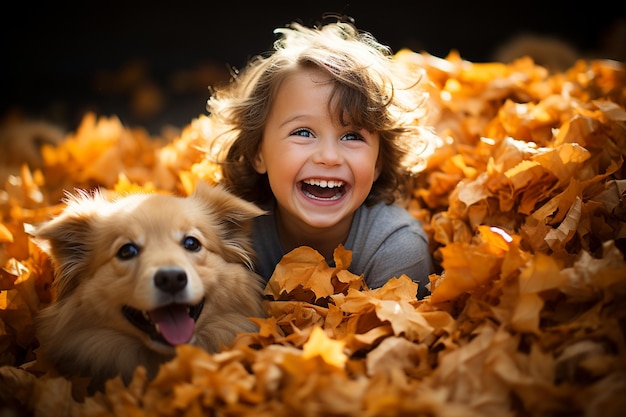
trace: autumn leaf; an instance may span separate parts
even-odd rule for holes
[[[299,300],[314,303],[318,300],[340,292],[344,292],[351,288],[362,288],[366,286],[362,278],[347,271],[352,259],[351,251],[345,250],[341,244],[334,250],[335,267],[330,267],[321,254],[312,248],[305,246],[294,249],[283,257],[277,266],[265,289],[265,295],[270,295],[276,300],[295,297]]]
[[[506,233],[502,233],[500,229],[483,226],[478,226],[478,244],[474,245],[466,242],[452,243],[441,249],[442,254],[444,258],[442,264],[445,270],[445,274],[432,292],[432,300],[436,303],[449,300],[465,292],[470,291],[499,277],[503,260],[509,249],[510,238],[506,237]]]
[[[302,357],[305,359],[309,359],[319,355],[326,363],[336,366],[336,367],[343,368],[347,360],[347,356],[343,353],[344,343],[340,341],[336,341],[329,338],[321,327],[316,326],[313,330],[309,339],[303,346]]]
[[[4,224],[0,223],[0,242],[2,243],[13,242],[13,235],[10,231]]]
[[[408,339],[414,341],[424,341],[433,331],[433,329],[421,314],[412,306],[408,303],[403,301],[387,300],[380,300],[376,305],[376,314],[382,320],[388,321],[392,326],[395,335],[403,335]]]
[[[283,294],[287,294],[299,288],[305,292],[305,294],[310,292],[310,296],[303,296],[310,302],[314,303],[316,299],[333,294],[333,289],[331,278],[334,269],[329,267],[322,255],[310,247],[299,247],[286,254],[277,265],[273,274],[268,283],[265,291],[265,295],[270,295],[277,300],[282,298]]]

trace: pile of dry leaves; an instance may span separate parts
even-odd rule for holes
[[[210,117],[199,117],[186,126],[174,140],[166,141],[123,126],[118,119],[87,115],[79,128],[58,145],[44,148],[44,167],[35,170],[25,166],[0,189],[0,400],[11,408],[35,415],[81,415],[362,416],[422,415],[427,416],[621,416],[626,408],[626,202],[626,69],[622,63],[607,61],[579,62],[567,72],[552,74],[525,58],[510,64],[466,62],[454,53],[443,59],[403,49],[394,56],[410,68],[426,68],[431,96],[429,121],[441,140],[419,175],[409,209],[425,225],[438,270],[430,277],[432,296],[417,301],[415,284],[405,276],[395,277],[380,289],[367,289],[362,278],[347,271],[352,254],[340,247],[335,250],[336,267],[330,268],[316,251],[302,247],[284,257],[266,289],[269,318],[258,321],[259,333],[243,334],[214,356],[190,346],[179,347],[177,358],[163,366],[155,380],[148,382],[140,368],[128,388],[116,379],[109,381],[106,392],[82,398],[79,382],[56,377],[37,362],[37,346],[32,327],[32,316],[53,298],[49,260],[31,243],[24,229],[60,211],[63,190],[96,185],[120,191],[147,190],[187,194],[198,179],[219,183],[220,170],[203,158],[202,145],[213,129]]]

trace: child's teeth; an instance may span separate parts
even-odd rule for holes
[[[312,179],[310,180],[306,180],[305,183],[312,185],[318,186],[324,188],[333,188],[343,186],[343,182],[341,181],[329,180],[320,180]]]

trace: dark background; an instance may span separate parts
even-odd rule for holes
[[[204,112],[209,86],[228,79],[228,68],[241,68],[252,56],[269,50],[275,38],[273,30],[295,20],[310,25],[320,21],[325,12],[334,12],[351,16],[359,28],[370,32],[395,52],[404,47],[442,57],[455,49],[468,61],[480,62],[492,60],[497,47],[519,34],[528,33],[550,36],[563,40],[585,56],[598,56],[605,52],[611,31],[617,22],[623,23],[623,5],[607,11],[605,3],[586,3],[576,7],[573,2],[546,1],[505,2],[383,1],[363,3],[354,1],[220,2],[179,0],[172,2],[137,2],[112,0],[103,2],[54,2],[39,5],[27,2],[14,5],[12,14],[3,13],[1,36],[5,56],[2,60],[2,115],[47,119],[70,130],[74,129],[86,110],[105,116],[117,115],[125,125],[140,125],[155,133],[165,125],[182,127]]]

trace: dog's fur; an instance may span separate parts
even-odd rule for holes
[[[189,197],[179,197],[157,193],[133,194],[111,201],[100,192],[88,193],[84,191],[67,196],[67,206],[59,216],[35,229],[34,240],[49,253],[55,269],[56,300],[36,316],[36,330],[43,356],[61,375],[91,377],[90,391],[102,390],[105,381],[119,374],[127,384],[131,379],[137,366],[145,366],[149,378],[154,378],[160,364],[175,356],[175,344],[190,343],[213,353],[230,342],[238,332],[257,331],[250,317],[263,317],[262,298],[263,280],[250,269],[253,258],[249,237],[252,219],[264,212],[256,206],[236,197],[221,187],[200,183]],[[133,315],[146,324],[155,320],[157,308],[170,315],[186,313],[187,329],[181,333],[170,329],[169,343],[164,340],[165,332],[147,332],[131,322]],[[188,317],[198,313],[192,336]],[[160,328],[184,327],[180,323]]]

